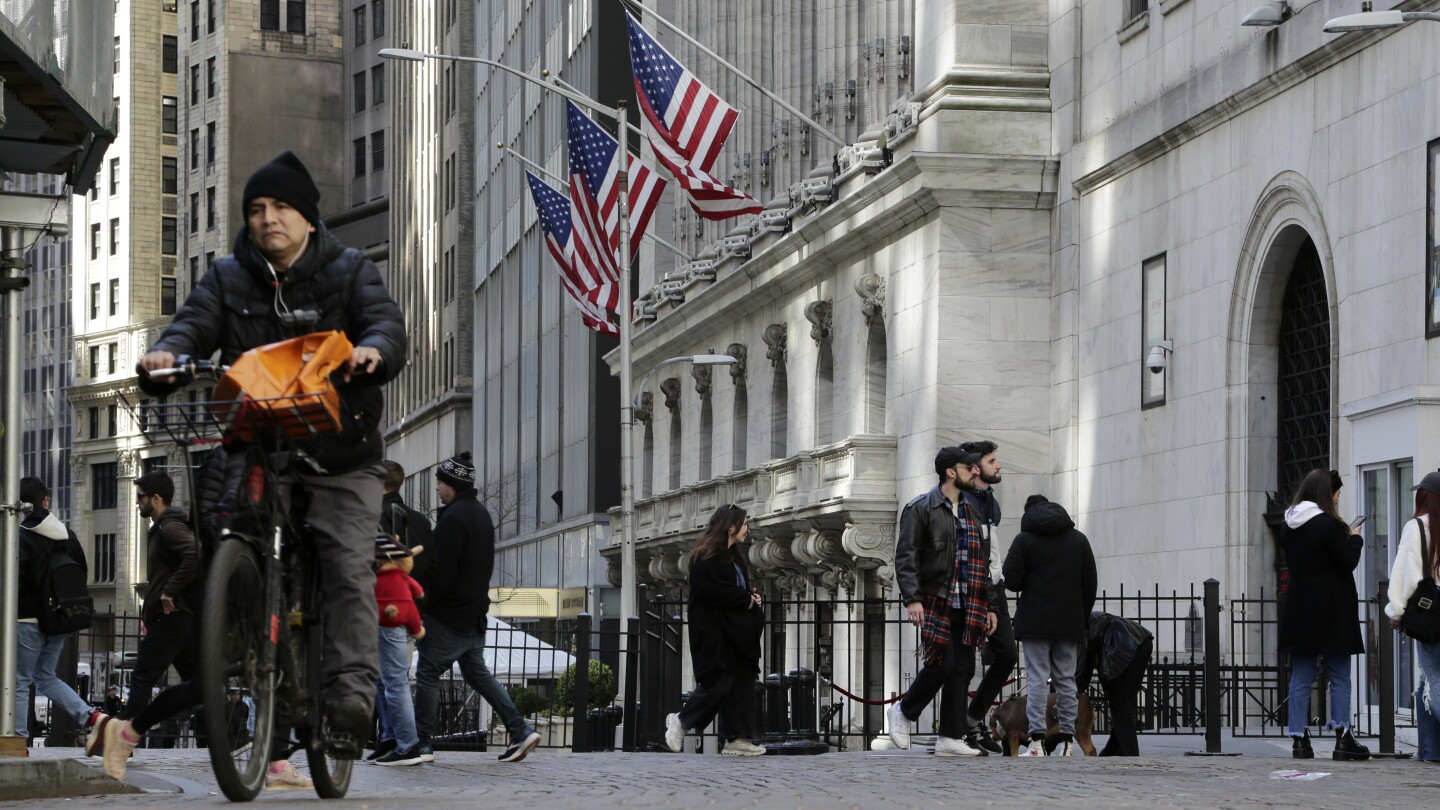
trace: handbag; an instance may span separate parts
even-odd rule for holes
[[[1430,644],[1440,641],[1440,590],[1437,586],[1431,565],[1424,522],[1416,520],[1420,530],[1422,559],[1422,565],[1426,575],[1419,583],[1407,603],[1401,619],[1401,627],[1405,634],[1422,643]]]

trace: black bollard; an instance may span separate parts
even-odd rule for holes
[[[765,705],[766,716],[762,739],[767,743],[780,743],[785,740],[789,729],[789,715],[788,694],[789,682],[787,677],[778,673],[773,673],[765,677],[766,700]]]
[[[813,739],[817,736],[816,707],[816,688],[817,680],[814,672],[803,668],[790,671],[791,728],[788,738],[794,740],[802,739],[807,740]]]

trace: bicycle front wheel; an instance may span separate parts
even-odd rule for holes
[[[265,602],[265,574],[257,551],[248,543],[237,538],[222,542],[210,566],[202,622],[200,682],[206,722],[210,735],[209,752],[213,771],[224,795],[232,801],[252,801],[265,785],[274,718],[274,683],[271,674],[263,671],[265,645],[269,643],[270,612]]]

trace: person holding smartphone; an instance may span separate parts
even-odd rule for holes
[[[1351,730],[1351,686],[1352,656],[1365,650],[1357,611],[1358,595],[1353,573],[1359,562],[1364,543],[1357,525],[1347,525],[1337,511],[1342,480],[1337,472],[1317,469],[1305,475],[1286,514],[1280,537],[1290,577],[1279,615],[1278,651],[1292,656],[1288,709],[1293,758],[1314,758],[1308,727],[1311,690],[1322,660],[1328,674],[1330,717],[1326,727],[1335,733],[1334,760],[1369,760],[1370,750],[1356,741]]]

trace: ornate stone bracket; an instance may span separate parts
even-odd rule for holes
[[[872,325],[877,317],[883,320],[886,296],[886,283],[884,277],[875,273],[868,273],[861,276],[853,287],[862,300],[861,309],[867,325]]]
[[[117,454],[117,467],[118,477],[123,478],[130,478],[135,476],[138,468],[138,453],[134,450],[120,450]]]
[[[788,324],[778,323],[768,325],[762,333],[762,338],[767,345],[766,357],[771,361],[773,367],[777,366],[786,360],[787,348]]]
[[[648,424],[653,419],[653,408],[654,400],[652,392],[643,392],[640,396],[640,403],[634,412],[635,419]]]
[[[812,302],[806,306],[804,313],[806,319],[812,323],[810,337],[819,345],[830,341],[833,327],[832,320],[832,308],[830,300],[820,300]]]
[[[75,454],[70,457],[71,475],[71,481],[73,485],[78,487],[83,484],[88,465],[86,457],[80,454]]]
[[[736,358],[737,362],[731,365],[729,371],[733,384],[738,387],[744,385],[748,352],[746,344],[731,343],[727,348],[727,354]]]
[[[709,396],[712,388],[712,366],[706,365],[691,365],[691,374],[695,381],[695,388],[696,392],[702,399]]]
[[[679,408],[681,400],[681,384],[679,378],[675,377],[670,377],[661,381],[660,388],[665,397],[665,406],[673,412]]]
[[[893,524],[847,524],[841,540],[844,551],[856,559],[856,569],[874,569],[883,587],[890,588],[894,582],[894,572],[895,528]]]

